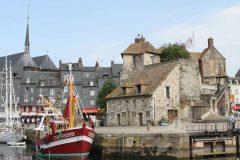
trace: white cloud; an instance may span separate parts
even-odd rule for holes
[[[184,21],[183,24],[178,24],[177,26],[173,26],[169,27],[164,30],[156,31],[152,32],[149,36],[149,40],[157,47],[164,43],[184,42],[194,31],[195,51],[201,51],[207,47],[207,40],[209,37],[213,37],[215,46],[220,52],[227,60],[227,71],[229,76],[234,76],[240,67],[240,46],[239,48],[240,40],[240,25],[239,21],[240,17],[240,5],[234,6],[212,14],[207,17],[202,21],[198,22],[196,19],[196,23],[192,24],[186,24]]]

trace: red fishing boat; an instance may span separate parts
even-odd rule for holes
[[[69,64],[69,74],[68,79],[64,88],[69,87],[69,95],[67,103],[63,113],[56,107],[47,100],[42,97],[43,101],[48,103],[48,106],[44,108],[44,112],[39,125],[35,130],[35,156],[39,158],[62,159],[78,159],[83,160],[87,158],[91,150],[92,146],[93,140],[96,134],[92,127],[91,122],[87,125],[85,121],[81,112],[83,108],[79,107],[81,103],[78,96],[75,91],[73,81],[71,69],[71,64]]]

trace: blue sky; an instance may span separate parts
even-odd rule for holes
[[[30,6],[30,48],[32,57],[39,56],[48,53],[57,66],[60,59],[64,62],[76,62],[81,56],[85,66],[93,66],[98,59],[101,66],[109,66],[112,59],[117,63],[122,63],[121,54],[128,45],[132,43],[137,34],[141,34],[156,47],[160,47],[162,44],[179,42],[183,42],[194,33],[195,51],[201,51],[207,47],[207,40],[210,36],[214,38],[214,42],[216,47],[227,60],[227,71],[230,76],[234,76],[237,71],[240,67],[240,52],[239,48],[240,36],[240,1],[234,0],[200,0],[196,1],[190,0],[164,0],[123,0],[119,1],[113,0],[91,0],[87,1],[79,0],[29,0]],[[28,0],[8,0],[0,2],[0,19],[1,23],[0,30],[0,55],[3,56],[24,51],[24,44],[26,28],[26,23]]]

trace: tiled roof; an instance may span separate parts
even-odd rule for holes
[[[142,39],[135,39],[135,43],[130,44],[128,48],[122,53],[122,55],[127,54],[136,54],[149,53],[160,54],[160,50],[154,48],[151,43],[147,42],[146,43],[144,38],[140,38]]]
[[[189,55],[189,59],[192,60],[199,60],[201,58],[202,54],[201,52],[190,52]]]
[[[109,98],[126,97],[130,96],[147,95],[152,94],[157,87],[165,80],[168,75],[176,65],[177,63],[177,61],[170,61],[166,62],[163,62],[158,64],[150,65],[146,67],[141,71],[139,71],[134,74],[129,78],[122,82],[120,86],[119,86],[109,94],[106,98],[111,99]],[[137,90],[136,85],[139,85],[140,83],[143,87],[142,86],[142,91],[140,94],[136,94]],[[122,87],[126,87],[127,89],[127,94],[125,95],[122,94]]]
[[[33,59],[38,66],[43,68],[46,69],[57,69],[57,68],[51,59],[48,55],[42,55],[44,56],[33,57]]]

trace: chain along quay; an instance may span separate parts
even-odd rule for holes
[[[92,151],[92,155],[104,155],[105,157],[108,155],[116,155],[119,157],[126,155],[149,156],[160,157],[167,156],[185,159],[192,159],[201,157],[205,157],[228,156],[232,157],[234,156],[239,157],[239,143],[240,125],[240,121],[236,120],[235,128],[232,128],[227,122],[221,123],[200,123],[176,124],[171,124],[167,126],[154,126],[146,127],[148,126],[138,127],[94,127],[97,134],[95,138]],[[33,129],[26,129],[26,134],[29,142],[33,142]]]

